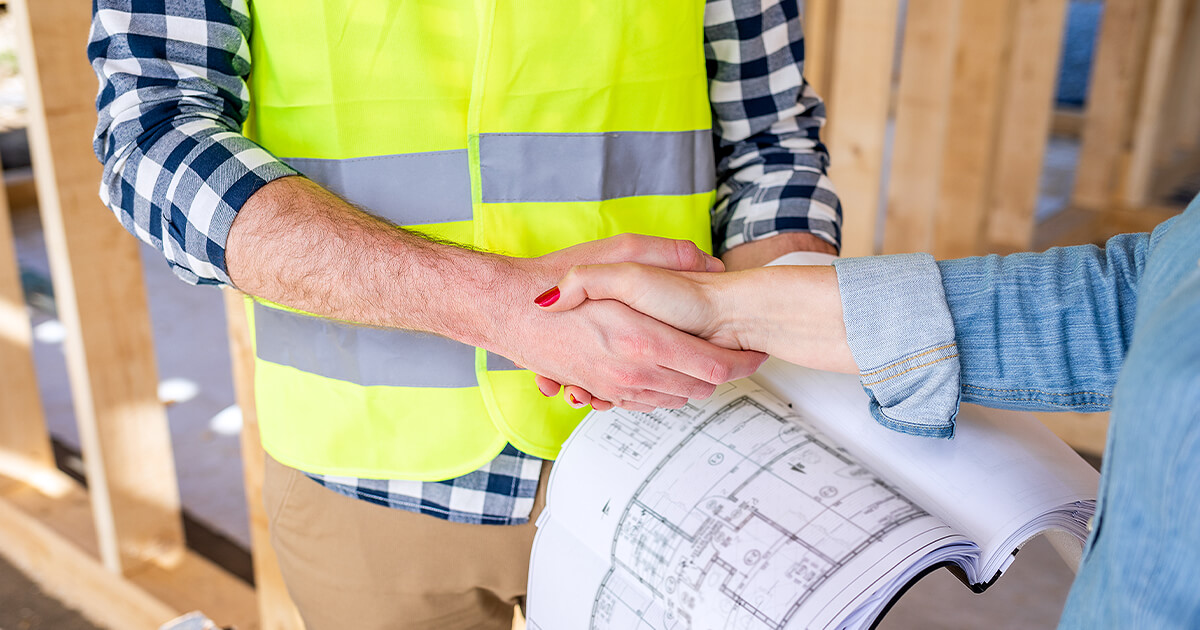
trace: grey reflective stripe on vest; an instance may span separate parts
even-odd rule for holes
[[[480,134],[482,201],[486,203],[513,202],[565,202],[598,201],[635,196],[660,195],[687,195],[712,191],[715,186],[715,162],[713,156],[711,130],[678,132],[621,132],[578,134]]]
[[[371,213],[384,218],[398,225],[411,225],[472,220],[472,209],[468,155],[466,149],[458,150],[343,159],[288,158],[283,160],[309,178]]]
[[[430,334],[368,327],[281,310],[254,303],[257,358],[321,376],[366,386],[433,387],[472,387],[477,385],[475,370],[475,348],[449,339]],[[510,360],[488,353],[488,370],[518,369]]]
[[[482,195],[483,202],[586,202],[647,195],[690,195],[714,190],[715,168],[710,129],[680,132],[622,132],[583,134],[482,134],[480,144]],[[289,158],[283,160],[306,176],[366,210],[401,226],[472,220],[472,210],[468,155],[466,149],[346,159]]]

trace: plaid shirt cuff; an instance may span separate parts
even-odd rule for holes
[[[246,201],[261,187],[273,180],[298,173],[250,140],[208,119],[201,118],[173,125],[143,152],[140,145],[131,145],[126,158],[106,162],[100,194],[105,204],[114,209],[125,228],[161,251],[177,277],[194,284],[231,284],[226,268],[225,246],[234,217]]]

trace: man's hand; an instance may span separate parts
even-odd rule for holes
[[[718,384],[751,375],[767,356],[760,353],[729,350],[682,332],[615,301],[591,302],[564,314],[547,313],[528,298],[541,288],[553,284],[567,270],[582,261],[594,264],[632,260],[662,268],[701,272],[721,271],[722,263],[704,254],[689,242],[630,235],[625,235],[572,247],[537,259],[512,259],[513,269],[503,293],[517,298],[503,309],[505,326],[501,326],[490,350],[536,372],[542,393],[555,396],[562,383],[571,383],[601,399],[635,410],[682,407],[688,398],[707,398]],[[554,302],[552,295],[541,303]]]

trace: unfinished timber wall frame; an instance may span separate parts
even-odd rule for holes
[[[1086,111],[1070,119],[1083,138],[1072,208],[1040,224],[1035,220],[1038,181],[1054,114],[1053,92],[1068,0],[907,0],[849,0],[805,0],[808,78],[828,103],[827,141],[845,212],[844,255],[922,251],[952,257],[1091,242],[1119,232],[1147,230],[1181,209],[1161,199],[1186,176],[1200,172],[1200,0],[1106,0]],[[31,355],[31,334],[16,265],[6,199],[0,186],[0,507],[0,553],[101,626],[149,630],[186,611],[200,610],[218,622],[245,630],[302,630],[273,555],[261,500],[263,456],[254,413],[252,352],[240,294],[225,293],[236,395],[244,417],[242,445],[256,590],[187,549],[183,538],[177,482],[165,414],[156,394],[157,373],[137,247],[95,195],[101,171],[91,152],[96,82],[82,52],[90,21],[89,4],[80,0],[13,0],[7,3],[21,34],[20,59],[29,88],[30,138],[40,205],[61,319],[67,331],[65,348],[88,482],[87,490],[55,468]],[[1104,423],[1080,413],[1042,417],[1072,444],[1093,453],[1102,448]]]
[[[3,396],[0,441],[0,553],[94,621],[111,628],[150,629],[194,608],[212,612],[216,619],[246,629],[260,628],[252,588],[184,547],[177,480],[164,410],[156,395],[157,376],[138,247],[100,203],[96,193],[101,171],[89,144],[95,124],[95,81],[83,51],[90,23],[89,3],[69,0],[15,0],[8,3],[19,32],[19,58],[27,82],[30,122],[28,130],[42,217],[60,318],[66,329],[65,351],[88,483],[87,491],[53,467],[43,415],[32,378],[28,323],[17,278],[5,200],[0,235],[0,350],[6,369],[0,384]]]

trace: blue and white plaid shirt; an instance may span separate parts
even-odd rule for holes
[[[252,27],[247,0],[96,0],[88,53],[100,83],[97,104],[99,118],[93,149],[104,165],[100,194],[128,231],[162,251],[175,274],[195,284],[230,284],[225,263],[225,244],[233,219],[244,202],[268,181],[298,173],[241,134],[250,98],[245,80],[252,68],[247,40]],[[828,155],[818,136],[824,120],[824,105],[802,77],[803,41],[798,0],[707,0],[705,38],[717,160],[718,187],[712,222],[718,251],[785,232],[809,232],[837,246],[840,240],[841,207],[827,173]],[[528,522],[542,462],[509,446],[501,455],[474,473],[442,482],[388,481],[309,475],[336,492],[376,503],[467,523],[512,524]]]

